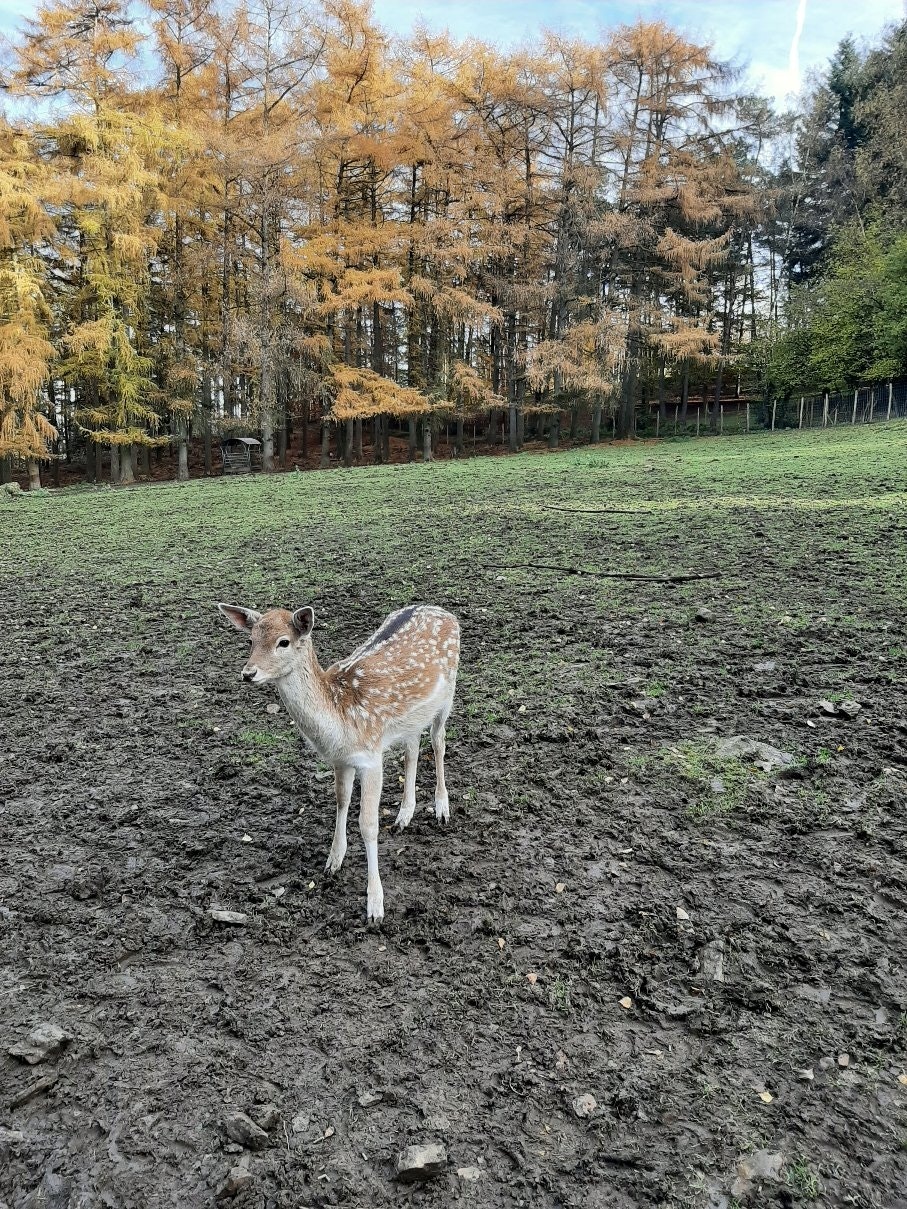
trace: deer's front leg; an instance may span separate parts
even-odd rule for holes
[[[380,810],[380,801],[383,778],[383,768],[380,760],[377,765],[360,770],[361,803],[359,821],[360,829],[366,852],[368,871],[367,898],[367,922],[379,922],[384,916],[383,899],[383,892],[378,869],[377,844]]]
[[[355,771],[352,766],[335,767],[335,788],[337,804],[335,827],[332,843],[326,865],[326,872],[333,873],[337,872],[341,866],[345,856],[347,847],[346,830],[348,812],[351,800]]]

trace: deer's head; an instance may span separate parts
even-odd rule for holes
[[[293,671],[299,654],[304,644],[309,643],[314,623],[314,610],[308,606],[296,610],[274,609],[263,614],[241,606],[218,604],[219,611],[236,629],[250,637],[252,645],[251,653],[241,672],[241,678],[245,683],[264,684],[279,680]]]

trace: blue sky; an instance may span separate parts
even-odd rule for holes
[[[823,66],[843,36],[873,40],[885,24],[905,17],[905,0],[600,0],[374,0],[377,19],[390,30],[407,31],[420,16],[433,29],[447,28],[457,36],[473,35],[500,45],[516,45],[545,27],[593,38],[599,29],[640,18],[659,18],[713,44],[720,58],[733,60],[745,67],[750,84],[783,104],[787,96],[798,91],[809,71]],[[36,0],[0,0],[0,31],[12,33],[23,16],[34,13]]]

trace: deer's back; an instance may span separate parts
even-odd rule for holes
[[[350,655],[326,670],[335,706],[367,736],[401,731],[420,724],[427,725],[440,702],[449,694],[457,671],[459,659],[459,623],[451,613],[436,606],[411,605],[390,614],[376,631]]]

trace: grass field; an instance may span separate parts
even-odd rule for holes
[[[223,1135],[223,1117],[233,1108],[271,1120],[235,1206],[390,1204],[571,1207],[898,1206],[907,1203],[905,911],[907,907],[907,424],[591,449],[571,453],[29,496],[0,503],[3,722],[0,768],[0,1201],[19,1206],[210,1206],[242,1156]],[[217,599],[258,607],[314,605],[321,662],[345,655],[394,607],[418,599],[450,607],[463,622],[463,671],[447,744],[452,823],[442,832],[428,811],[433,774],[429,747],[419,768],[420,812],[404,836],[391,834],[401,761],[388,757],[380,854],[387,918],[381,932],[363,926],[364,862],[355,829],[342,873],[322,874],[333,823],[331,778],[298,743],[274,696],[238,683],[246,646],[215,615]],[[394,1180],[396,1153],[415,1141],[443,1141],[449,1170],[415,1192]],[[72,1038],[59,1056],[31,1069],[5,1053],[41,1020],[57,1022]],[[779,774],[719,746],[730,735],[770,744],[794,758]],[[249,915],[238,929],[211,921],[212,904]],[[597,1105],[580,1118],[573,1101],[589,1092]]]

